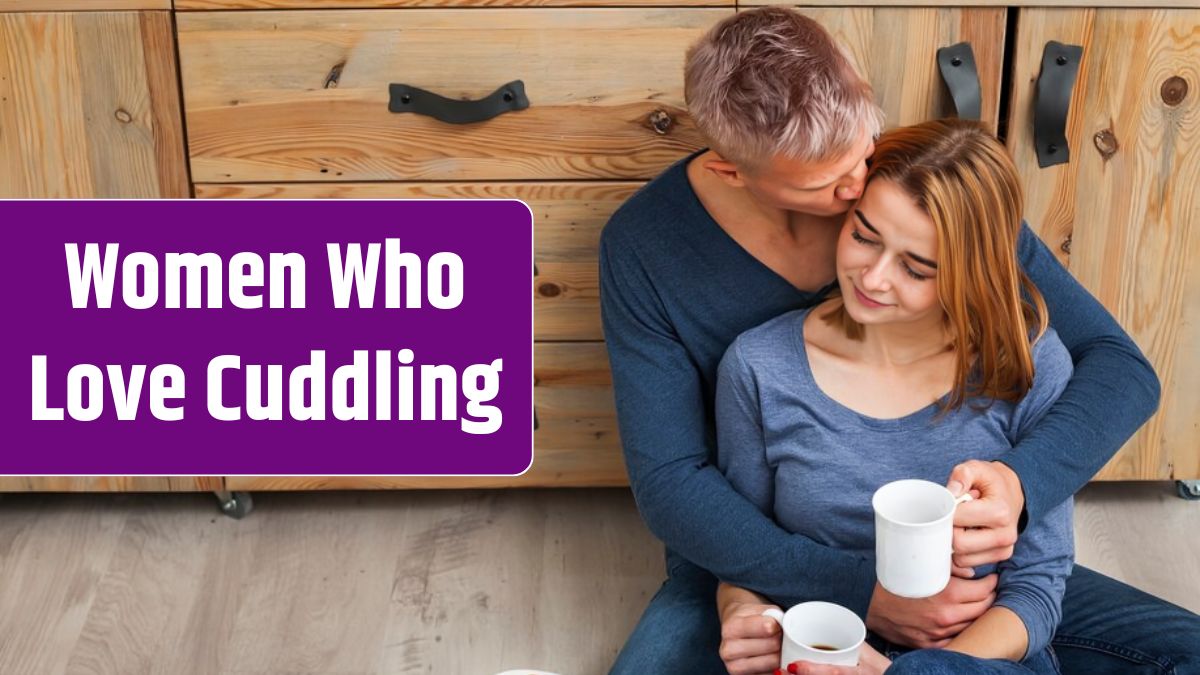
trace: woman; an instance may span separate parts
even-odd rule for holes
[[[839,295],[816,307],[785,314],[743,334],[731,345],[720,365],[716,406],[720,466],[737,490],[787,529],[832,547],[874,553],[873,491],[890,481],[916,477],[944,484],[952,468],[966,459],[996,460],[1036,423],[1064,388],[1071,374],[1071,357],[1048,324],[1044,300],[1017,266],[1016,248],[1023,204],[1014,166],[1001,145],[973,122],[942,120],[890,131],[878,140],[862,198],[846,217],[836,251]],[[1049,643],[1061,614],[1061,599],[1073,557],[1070,501],[1024,530],[1011,559],[1001,564],[994,605],[975,622],[958,628],[943,649],[908,651],[872,636],[863,651],[858,672],[1054,673],[1058,670]],[[722,657],[732,674],[773,672],[778,664],[778,639],[722,645]],[[723,585],[717,595],[723,621],[761,609],[768,601],[747,590]],[[955,569],[960,577],[993,572]]]

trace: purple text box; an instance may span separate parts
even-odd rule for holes
[[[532,214],[520,201],[423,201],[72,201],[0,202],[10,262],[0,268],[9,303],[0,364],[4,435],[0,475],[512,475],[522,473],[532,462]],[[167,308],[167,253],[218,254],[223,280],[220,308],[210,307],[205,284],[202,307],[187,308],[188,282],[181,282],[180,308]],[[360,308],[354,294],[348,308],[335,309],[327,244],[336,244],[343,262],[358,243],[365,262],[372,244],[380,245],[374,308]],[[110,308],[101,309],[89,283],[86,308],[73,308],[67,244],[74,243],[82,266],[91,242],[103,256],[109,243],[120,244]],[[315,349],[325,353],[325,420],[295,420],[290,399],[291,372],[309,362]],[[305,307],[271,307],[272,253],[298,253],[304,258]],[[156,259],[159,294],[152,308],[135,310],[125,303],[123,264],[136,251]],[[420,260],[395,276],[405,281],[408,268],[422,269],[420,308],[405,307],[409,284],[400,285],[400,308],[385,308],[388,239],[399,240],[393,248]],[[183,408],[183,420],[166,422],[151,413],[151,388],[155,365],[175,364],[183,371],[183,396],[158,408]],[[245,288],[244,296],[261,295],[263,308],[241,309],[231,302],[231,258],[238,252],[256,253],[263,262],[263,283]],[[261,403],[268,402],[270,367],[280,365],[282,420],[249,420],[246,388],[252,365],[261,365]],[[135,363],[147,366],[138,405],[124,405],[133,420],[120,420],[106,366],[119,366],[124,384],[129,386]],[[366,379],[367,405],[351,394],[342,401],[342,416],[367,414],[368,419],[337,420],[333,411],[335,370],[353,362],[355,350],[366,350],[366,368],[343,370],[345,392]],[[209,407],[208,372],[213,358],[237,354],[240,366],[219,371],[222,406],[241,415],[238,421],[217,420]],[[63,420],[35,420],[37,355],[44,356],[42,411],[62,410]],[[129,261],[138,281],[128,292],[147,303],[145,255]],[[76,371],[81,394],[73,409],[68,402],[69,371],[78,364],[94,364],[99,371]],[[299,377],[316,369],[298,372],[301,406],[313,403],[312,383]],[[461,280],[461,303],[444,310],[431,305],[430,298],[452,305],[456,278]],[[102,373],[103,409],[85,392]],[[404,401],[411,402],[414,420],[402,420]],[[422,366],[444,366],[437,381]],[[93,421],[74,420],[72,410],[95,416]],[[436,419],[422,419],[424,398]],[[441,396],[451,386],[453,410]],[[441,294],[432,291],[434,275],[441,279]],[[461,260],[461,276],[455,277],[453,257]],[[429,381],[436,396],[419,395]],[[237,274],[254,268],[237,265]]]

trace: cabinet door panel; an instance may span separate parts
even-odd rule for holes
[[[1028,220],[1080,282],[1109,309],[1154,364],[1164,387],[1160,410],[1099,475],[1105,479],[1200,479],[1200,387],[1195,386],[1200,367],[1200,228],[1200,102],[1200,10],[1096,9],[1021,9],[1017,29],[1008,143],[1024,182]],[[1070,105],[1067,127],[1070,163],[1039,169],[1033,143],[1034,100],[1044,44],[1050,40],[1083,46],[1084,51]]]
[[[874,7],[797,7],[800,11],[822,24],[847,50],[858,69],[873,86],[877,99],[887,115],[886,124],[889,128],[941,117],[954,116],[953,100],[939,73],[936,61],[936,49],[967,41],[972,45],[981,86],[983,122],[994,131],[997,125],[1004,50],[1006,14],[1004,8],[949,8],[927,7],[890,8]]]
[[[0,198],[125,198],[186,197],[189,193],[176,74],[174,42],[170,12],[0,13]]]

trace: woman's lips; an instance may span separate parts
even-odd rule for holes
[[[889,306],[883,303],[880,303],[871,299],[864,294],[855,285],[854,290],[858,301],[867,308],[880,308]]]

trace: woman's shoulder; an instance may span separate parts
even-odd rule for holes
[[[1048,326],[1045,331],[1034,343],[1032,347],[1032,355],[1035,371],[1035,381],[1040,377],[1049,379],[1053,381],[1064,381],[1069,380],[1073,372],[1073,363],[1070,353],[1053,327]]]
[[[731,355],[752,368],[764,364],[776,364],[778,360],[795,351],[795,339],[799,337],[804,325],[804,319],[812,309],[799,309],[786,312],[745,331],[736,337],[727,350],[726,359]]]

